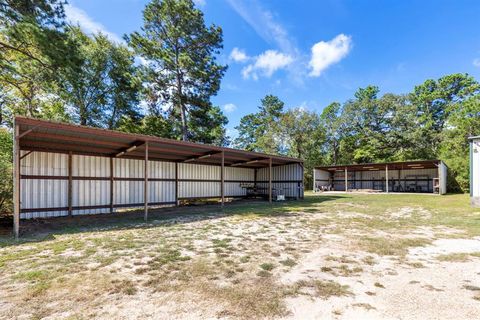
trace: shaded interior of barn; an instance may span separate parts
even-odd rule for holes
[[[346,165],[324,166],[314,168],[314,191],[356,191],[422,193],[433,193],[444,194],[446,191],[446,173],[447,169],[444,163],[439,160],[423,160],[419,161],[396,162],[386,163],[375,163]]]

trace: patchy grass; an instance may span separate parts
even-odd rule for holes
[[[395,256],[404,257],[408,253],[408,249],[414,247],[425,246],[432,243],[432,239],[420,238],[394,238],[372,237],[367,237],[359,241],[359,247],[368,252],[377,254],[383,256]]]
[[[304,281],[306,280],[301,280],[296,283],[297,288],[313,288],[315,292],[315,296],[325,299],[327,299],[333,296],[338,296],[336,297],[345,296],[349,296],[354,294],[349,290],[349,286],[345,285],[342,285],[337,282],[333,281],[314,280]]]
[[[243,203],[227,205],[223,211],[216,207],[191,207],[168,214],[152,211],[150,223],[144,224],[141,214],[120,214],[115,217],[76,217],[70,222],[59,219],[52,220],[50,231],[41,230],[43,222],[23,222],[22,226],[30,225],[33,235],[16,242],[7,237],[0,238],[0,300],[5,302],[7,318],[142,318],[136,311],[149,306],[154,318],[159,305],[170,314],[179,318],[189,317],[194,310],[200,312],[192,318],[274,318],[286,316],[290,312],[284,298],[309,295],[323,299],[352,296],[357,285],[350,287],[335,281],[324,280],[332,275],[345,277],[340,282],[362,281],[362,275],[382,266],[384,259],[392,260],[404,267],[421,267],[419,263],[403,259],[410,248],[429,244],[434,238],[410,233],[418,228],[449,228],[457,230],[462,237],[480,236],[480,210],[470,209],[467,195],[457,195],[441,197],[418,195],[328,195],[312,196],[308,194],[304,201],[287,201],[271,205],[261,202]],[[283,276],[303,268],[307,254],[316,251],[329,241],[327,236],[338,237],[340,246],[349,247],[348,252],[325,253],[318,261],[324,265],[315,267],[316,277],[305,277],[291,285],[283,285]],[[480,253],[464,255],[448,255],[437,259],[447,262],[478,259]],[[408,216],[392,220],[391,213],[407,205],[418,209]],[[377,282],[374,287],[394,290],[387,281],[384,286]],[[430,218],[418,218],[421,210],[429,211]],[[372,310],[367,304],[358,303],[352,306]],[[121,315],[119,305],[131,307]],[[375,298],[375,292],[366,291],[371,298]],[[186,305],[178,306],[184,300]]]
[[[470,260],[470,254],[466,253],[453,253],[449,254],[445,254],[437,256],[437,260],[441,261],[456,262],[466,262]]]
[[[263,270],[268,271],[272,271],[275,267],[276,266],[272,263],[262,263],[259,267]]]
[[[283,265],[288,267],[292,267],[296,265],[298,263],[295,260],[288,258],[287,259],[279,261],[279,263]]]

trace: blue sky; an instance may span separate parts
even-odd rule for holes
[[[224,34],[224,50],[219,60],[229,66],[218,95],[212,101],[222,107],[229,120],[229,134],[235,136],[234,128],[243,115],[256,111],[262,97],[268,94],[275,94],[283,100],[288,108],[300,106],[319,112],[332,101],[343,102],[353,96],[357,88],[372,84],[380,87],[382,93],[405,93],[425,80],[456,72],[468,73],[480,80],[480,1],[414,0],[395,1],[391,0],[317,0],[195,0],[196,4],[205,14],[206,22],[222,26]],[[142,22],[142,11],[148,0],[70,0],[66,15],[72,22],[78,22],[87,33],[102,31],[114,39],[120,40],[124,34],[140,29]]]

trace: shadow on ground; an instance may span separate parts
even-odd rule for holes
[[[271,204],[261,200],[239,200],[227,203],[223,209],[217,204],[192,205],[188,206],[158,208],[149,210],[148,220],[145,224],[143,209],[125,212],[120,212],[109,214],[86,215],[67,217],[61,217],[20,220],[20,240],[14,242],[12,232],[12,216],[0,219],[0,247],[15,245],[27,242],[36,242],[54,239],[55,235],[77,233],[92,232],[102,230],[139,229],[151,228],[163,223],[190,223],[195,221],[220,218],[235,215],[246,215],[253,214],[259,216],[272,216],[291,215],[300,210],[307,212],[316,212],[313,208],[308,208],[323,202],[337,200],[343,198],[348,198],[348,195],[325,195],[321,196],[308,196],[301,200],[278,202]]]

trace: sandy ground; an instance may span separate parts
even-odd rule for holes
[[[5,264],[0,271],[0,319],[247,319],[256,318],[303,319],[480,319],[480,237],[468,237],[464,231],[446,226],[417,225],[408,229],[374,229],[372,222],[405,224],[407,219],[429,221],[433,213],[419,206],[403,207],[386,211],[380,215],[373,215],[356,203],[342,203],[327,209],[322,207],[288,215],[264,216],[213,215],[204,217],[181,217],[168,220],[153,220],[145,229],[100,230],[72,235],[74,240],[64,248],[52,249],[56,241],[71,240],[71,235],[62,235],[50,242],[25,244],[15,250],[33,250],[34,254]],[[361,244],[371,237],[386,239],[394,243],[404,240],[423,240],[425,245],[409,245],[402,254],[379,254]],[[47,270],[57,279],[54,285],[35,295],[30,294],[38,280],[18,280],[18,273],[27,266],[37,270]],[[317,295],[311,287],[298,284],[317,281],[330,282],[345,286],[344,294]],[[175,249],[182,258],[153,268],[162,251]],[[131,281],[133,291],[127,294],[114,288],[119,281]],[[4,257],[13,252],[12,247],[0,248],[0,267]],[[463,254],[460,259],[446,259],[453,254]],[[252,304],[266,305],[246,312]],[[280,307],[267,304],[276,298]],[[86,256],[88,249],[95,248],[95,252]],[[280,299],[275,292],[282,292]]]
[[[373,255],[377,263],[369,269],[354,276],[347,277],[335,276],[326,277],[321,267],[327,265],[326,256],[335,255],[339,256],[346,255],[351,259],[360,261],[366,257],[364,253],[352,251],[345,243],[346,239],[342,237],[334,237],[323,243],[321,248],[310,253],[292,270],[282,276],[281,282],[290,283],[304,279],[331,279],[350,287],[353,295],[348,297],[336,297],[325,299],[301,296],[286,299],[291,313],[286,319],[478,319],[480,315],[480,303],[472,298],[472,292],[466,289],[465,286],[480,287],[480,257],[467,262],[440,262],[434,258],[441,254],[463,252],[480,252],[480,239],[437,239],[432,246],[410,249],[407,260],[400,263],[394,258],[387,258]],[[409,262],[417,262],[422,261],[423,266],[419,268],[405,265]],[[376,282],[384,287],[374,286]]]

